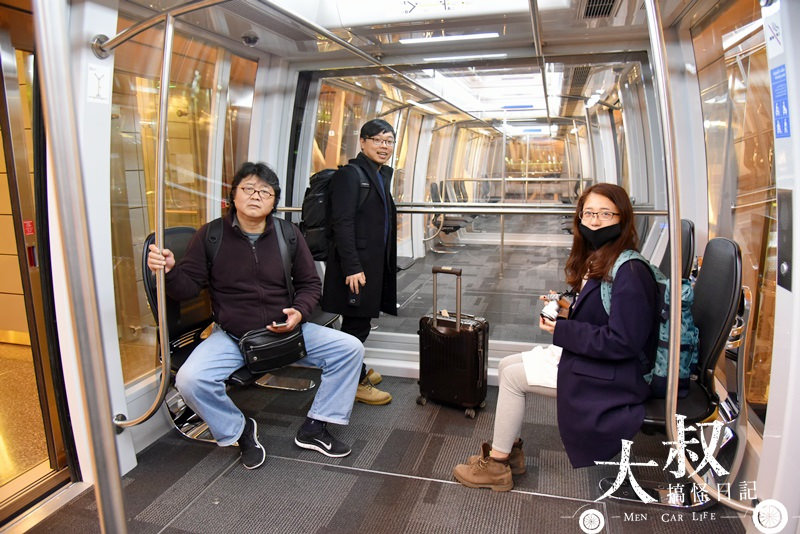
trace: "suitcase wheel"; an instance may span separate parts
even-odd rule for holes
[[[427,400],[425,396],[421,395],[417,397],[416,402],[418,405],[425,406],[427,402]]]
[[[481,408],[482,409],[486,407],[486,402],[485,400],[480,403],[479,408]]]
[[[465,415],[467,418],[474,419],[476,416],[476,412],[474,409],[470,408],[469,408],[465,410]]]

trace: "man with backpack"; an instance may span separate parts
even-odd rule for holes
[[[396,231],[396,210],[390,187],[393,169],[386,164],[392,156],[395,140],[395,131],[389,123],[381,119],[373,119],[363,125],[360,131],[361,152],[333,175],[329,184],[330,238],[321,307],[325,311],[342,315],[342,331],[351,334],[364,343],[371,330],[371,318],[378,317],[380,311],[396,316]],[[372,405],[388,404],[392,399],[391,395],[374,387],[381,378],[379,374],[363,365],[355,400]]]
[[[278,177],[266,164],[246,162],[238,171],[232,182],[228,214],[224,217],[217,252],[211,260],[207,254],[207,234],[214,221],[201,227],[190,242],[183,258],[177,265],[172,251],[149,246],[148,267],[153,271],[165,269],[166,291],[171,298],[179,301],[193,297],[204,287],[209,287],[215,320],[214,330],[192,353],[176,374],[176,386],[186,402],[206,423],[219,446],[238,444],[243,465],[248,469],[260,468],[267,456],[258,438],[256,420],[243,415],[226,393],[225,379],[246,363],[236,341],[247,331],[264,328],[281,334],[301,327],[307,355],[298,362],[322,368],[320,385],[305,421],[296,434],[295,445],[333,457],[347,456],[352,449],[329,433],[326,424],[348,425],[363,358],[363,345],[352,337],[334,329],[307,322],[319,300],[321,284],[310,252],[299,230],[290,224],[272,217],[281,193]],[[281,255],[279,232],[295,245],[291,266],[291,278],[294,294],[287,287],[287,275]]]

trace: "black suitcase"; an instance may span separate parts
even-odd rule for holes
[[[428,399],[465,408],[465,416],[475,418],[475,408],[484,407],[487,390],[488,336],[488,323],[484,318],[461,314],[461,278],[462,270],[458,268],[433,266],[433,312],[420,318],[419,332],[420,376],[419,380],[420,396],[416,403],[424,405]],[[437,273],[456,275],[456,318],[446,317],[437,311]]]

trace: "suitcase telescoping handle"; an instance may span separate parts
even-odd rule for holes
[[[460,331],[461,321],[461,281],[462,269],[446,266],[433,266],[432,270],[433,276],[433,327],[436,328],[437,324],[438,309],[437,304],[437,274],[451,274],[456,276],[456,331]]]

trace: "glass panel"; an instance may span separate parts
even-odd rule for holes
[[[45,427],[43,411],[47,409],[46,391],[53,388],[42,372],[42,362],[35,360],[28,320],[28,307],[26,303],[26,290],[20,270],[20,262],[15,227],[23,218],[35,220],[33,197],[12,201],[11,192],[17,188],[21,194],[33,191],[32,88],[33,54],[15,50],[17,80],[6,80],[7,98],[13,98],[18,87],[22,125],[19,132],[0,132],[6,141],[0,144],[0,271],[4,275],[0,281],[0,524],[7,510],[6,506],[20,506],[10,502],[35,488],[37,483],[59,466],[56,449],[63,452],[63,444],[52,426]],[[6,157],[16,162],[16,186],[12,190]],[[15,153],[5,154],[6,148],[11,146],[11,136],[18,136],[13,145]],[[48,432],[55,446],[52,458],[48,450]],[[20,176],[21,158],[27,165],[27,171]],[[47,359],[46,346],[38,355]],[[3,124],[12,122],[4,119]]]
[[[346,163],[360,151],[358,142],[360,128],[364,120],[362,116],[364,99],[363,94],[324,82],[321,86],[317,115],[317,122],[312,151],[312,171],[316,172],[328,168],[335,168]]]
[[[155,356],[154,322],[142,289],[141,278],[142,243],[154,227],[156,150],[159,80],[164,31],[148,30],[118,48],[115,57],[111,151],[111,208],[115,290],[123,374],[126,383],[150,372],[157,364]],[[174,39],[167,121],[167,160],[165,182],[165,226],[199,226],[209,219],[207,199],[222,194],[209,184],[219,183],[222,170],[230,180],[236,166],[246,158],[256,69],[256,63],[226,53],[221,49],[177,33]],[[214,110],[217,86],[228,86],[228,80],[217,80],[218,64],[229,59],[231,63],[229,91],[224,120],[224,133],[220,156],[215,156],[217,150],[214,132],[220,121]],[[130,25],[132,21],[120,20],[120,30]],[[209,163],[215,161],[220,168],[209,169]]]
[[[564,163],[565,155],[565,144],[563,139],[552,139],[548,137],[539,137],[525,136],[507,139],[505,200],[515,202],[560,202],[560,197],[569,198],[571,181],[565,181],[561,178],[569,179]]]
[[[494,68],[489,75],[477,69],[426,69],[406,74],[411,78],[453,89],[454,98],[463,97],[462,109],[469,109],[472,117],[418,86],[388,75],[327,78],[321,83],[312,158],[314,172],[343,162],[357,153],[357,134],[362,122],[378,115],[397,127],[397,145],[391,165],[396,169],[392,189],[397,203],[410,202],[499,202],[533,203],[561,207],[573,203],[589,166],[588,132],[581,117],[551,125],[530,118],[539,112],[537,106],[520,103],[507,110],[490,95],[535,75],[541,81],[539,70]],[[398,278],[399,317],[381,317],[377,323],[388,333],[417,334],[419,316],[430,311],[433,301],[430,293],[431,265],[441,264],[465,267],[464,310],[472,314],[484,314],[493,326],[492,340],[547,343],[550,338],[537,330],[538,296],[550,290],[564,290],[563,269],[572,241],[561,215],[500,215],[466,214],[401,214],[398,218],[398,256],[407,256],[412,249],[415,263],[397,262],[403,271]],[[570,75],[570,102],[583,102],[582,94],[605,94],[610,105],[619,103],[618,89],[608,90],[606,79],[614,87],[619,72],[603,66],[594,80],[590,69]],[[603,140],[611,146],[601,146],[601,137],[595,133],[597,150],[620,150],[618,160],[626,160],[630,153],[624,145],[630,135],[622,130],[623,115],[605,108]],[[637,161],[643,193],[635,195],[640,199],[647,198],[654,178],[645,164]],[[641,72],[637,63],[626,65],[627,81],[638,80]],[[637,91],[635,113],[646,114],[648,110]],[[493,112],[509,120],[490,123],[475,118],[493,117]],[[414,224],[425,228],[419,236],[410,230]],[[527,86],[519,91],[519,99],[532,91]],[[626,161],[619,172],[626,177],[629,173]],[[466,98],[463,87],[476,88]],[[408,247],[411,238],[421,241]],[[425,173],[418,171],[424,160]]]
[[[490,323],[490,341],[498,340],[531,343],[552,343],[552,335],[538,328],[538,315],[542,307],[537,297],[551,290],[564,291],[566,287],[564,268],[572,243],[572,236],[561,231],[561,217],[549,215],[503,215],[506,240],[501,260],[499,237],[501,229],[500,215],[480,215],[469,221],[469,229],[460,241],[467,246],[454,247],[444,256],[429,252],[425,257],[418,260],[398,277],[398,317],[382,314],[376,322],[379,332],[414,334],[418,331],[420,317],[432,311],[433,303],[431,267],[444,264],[463,269],[462,282],[462,313],[485,317]],[[454,276],[440,276],[437,307],[446,309],[454,316],[456,307]],[[546,233],[548,245],[543,245],[536,237]],[[478,238],[488,243],[480,244]]]
[[[248,159],[250,126],[252,115],[255,82],[257,69],[257,63],[237,56],[231,56],[231,74],[228,95],[225,129],[222,178],[226,185],[223,190],[222,195],[223,200],[228,197],[229,190],[227,186],[232,180],[238,167]]]
[[[766,417],[772,352],[776,262],[775,238],[776,194],[773,167],[773,141],[768,70],[763,31],[760,27],[760,6],[756,0],[740,0],[730,4],[712,19],[693,31],[693,40],[699,71],[706,142],[709,184],[709,237],[723,236],[732,238],[741,246],[743,259],[743,283],[753,291],[752,317],[753,332],[746,351],[746,383],[748,402],[762,420]]]

